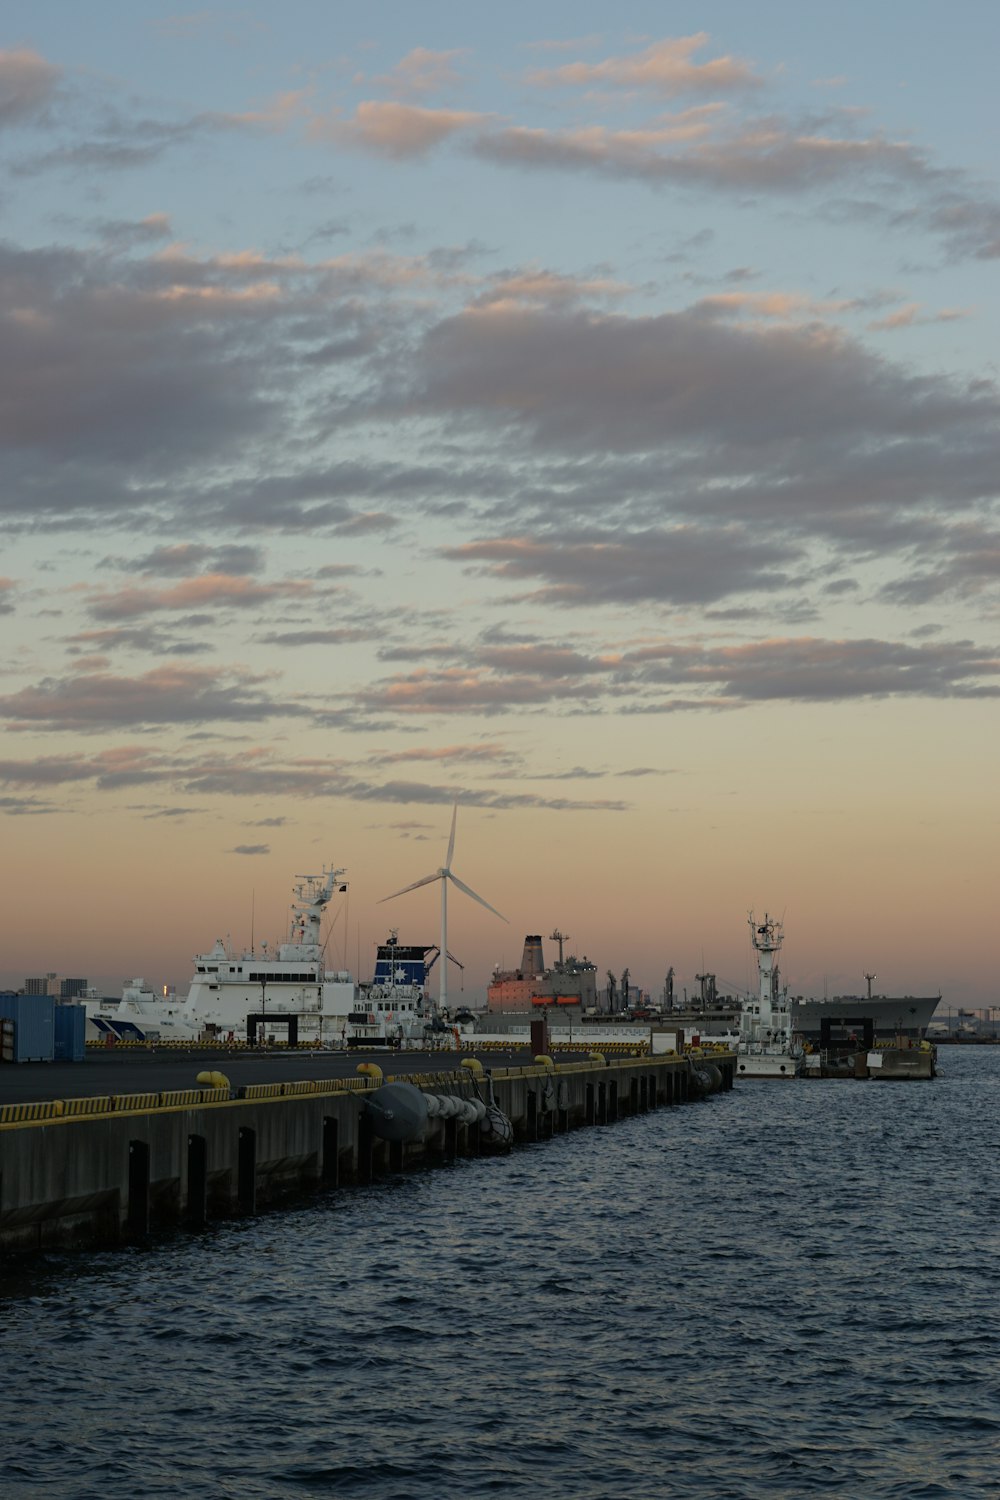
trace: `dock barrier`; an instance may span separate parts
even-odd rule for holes
[[[200,1225],[211,1219],[255,1212],[310,1188],[369,1183],[382,1173],[496,1151],[499,1144],[541,1141],[576,1128],[611,1125],[619,1119],[733,1088],[735,1055],[714,1050],[709,1068],[691,1056],[613,1056],[477,1070],[458,1054],[452,1067],[420,1072],[248,1085],[235,1089],[207,1087],[4,1105],[0,1109],[0,1249],[31,1252],[50,1248],[118,1243],[176,1223]],[[412,1138],[390,1139],[375,1130],[386,1085],[410,1084],[427,1096],[427,1119]],[[492,1129],[498,1119],[506,1121],[507,1136]]]

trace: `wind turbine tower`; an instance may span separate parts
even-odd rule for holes
[[[447,1006],[447,966],[448,962],[447,931],[447,893],[449,881],[460,890],[505,922],[506,918],[454,874],[451,868],[455,842],[457,813],[457,802],[453,809],[453,815],[445,865],[434,872],[414,882],[380,901],[378,905],[435,881],[440,881],[441,891],[441,928],[439,986],[439,1006],[443,1012]]]

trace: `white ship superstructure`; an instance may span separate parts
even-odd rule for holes
[[[740,1038],[737,1048],[737,1076],[748,1078],[788,1078],[797,1076],[803,1070],[804,1056],[801,1046],[793,1042],[791,1011],[787,991],[780,988],[780,972],[777,959],[784,939],[783,924],[766,915],[759,924],[751,911],[748,919],[753,946],[757,954],[759,982],[757,996],[747,1001],[740,1015]]]
[[[350,1018],[356,1011],[357,987],[348,970],[326,971],[321,926],[324,913],[334,893],[347,893],[343,869],[330,868],[318,875],[296,876],[288,939],[271,952],[265,942],[259,952],[253,947],[237,956],[218,938],[210,951],[195,957],[195,970],[183,1013],[198,1035],[208,1031],[224,1040],[252,1040],[273,1035],[281,1040],[342,1045],[349,1037]]]
[[[184,1006],[173,993],[160,993],[152,989],[141,976],[125,981],[120,1001],[103,999],[92,994],[83,996],[89,1038],[162,1041],[188,1041],[198,1039],[197,1026],[184,1014]]]

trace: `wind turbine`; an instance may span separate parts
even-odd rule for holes
[[[447,1007],[447,965],[448,959],[447,936],[447,891],[449,882],[507,923],[506,918],[475,892],[452,872],[451,865],[454,850],[457,814],[457,802],[454,808],[445,866],[403,888],[389,897],[381,898],[379,904],[436,881],[441,881],[441,928],[439,988],[439,1005],[442,1011]]]

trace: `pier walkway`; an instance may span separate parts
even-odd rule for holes
[[[337,1080],[355,1077],[360,1063],[375,1062],[388,1074],[402,1076],[456,1068],[461,1057],[477,1056],[486,1068],[521,1066],[534,1060],[527,1047],[478,1053],[474,1046],[458,1051],[393,1051],[384,1047],[333,1052],[309,1048],[290,1050],[286,1048],[256,1049],[195,1046],[188,1048],[174,1046],[158,1048],[118,1047],[89,1049],[83,1062],[28,1063],[0,1066],[0,1106],[7,1104],[193,1088],[198,1071],[215,1069],[225,1074],[235,1089],[251,1084],[295,1081],[303,1078]],[[557,1062],[568,1062],[588,1055],[579,1051],[552,1053]]]

